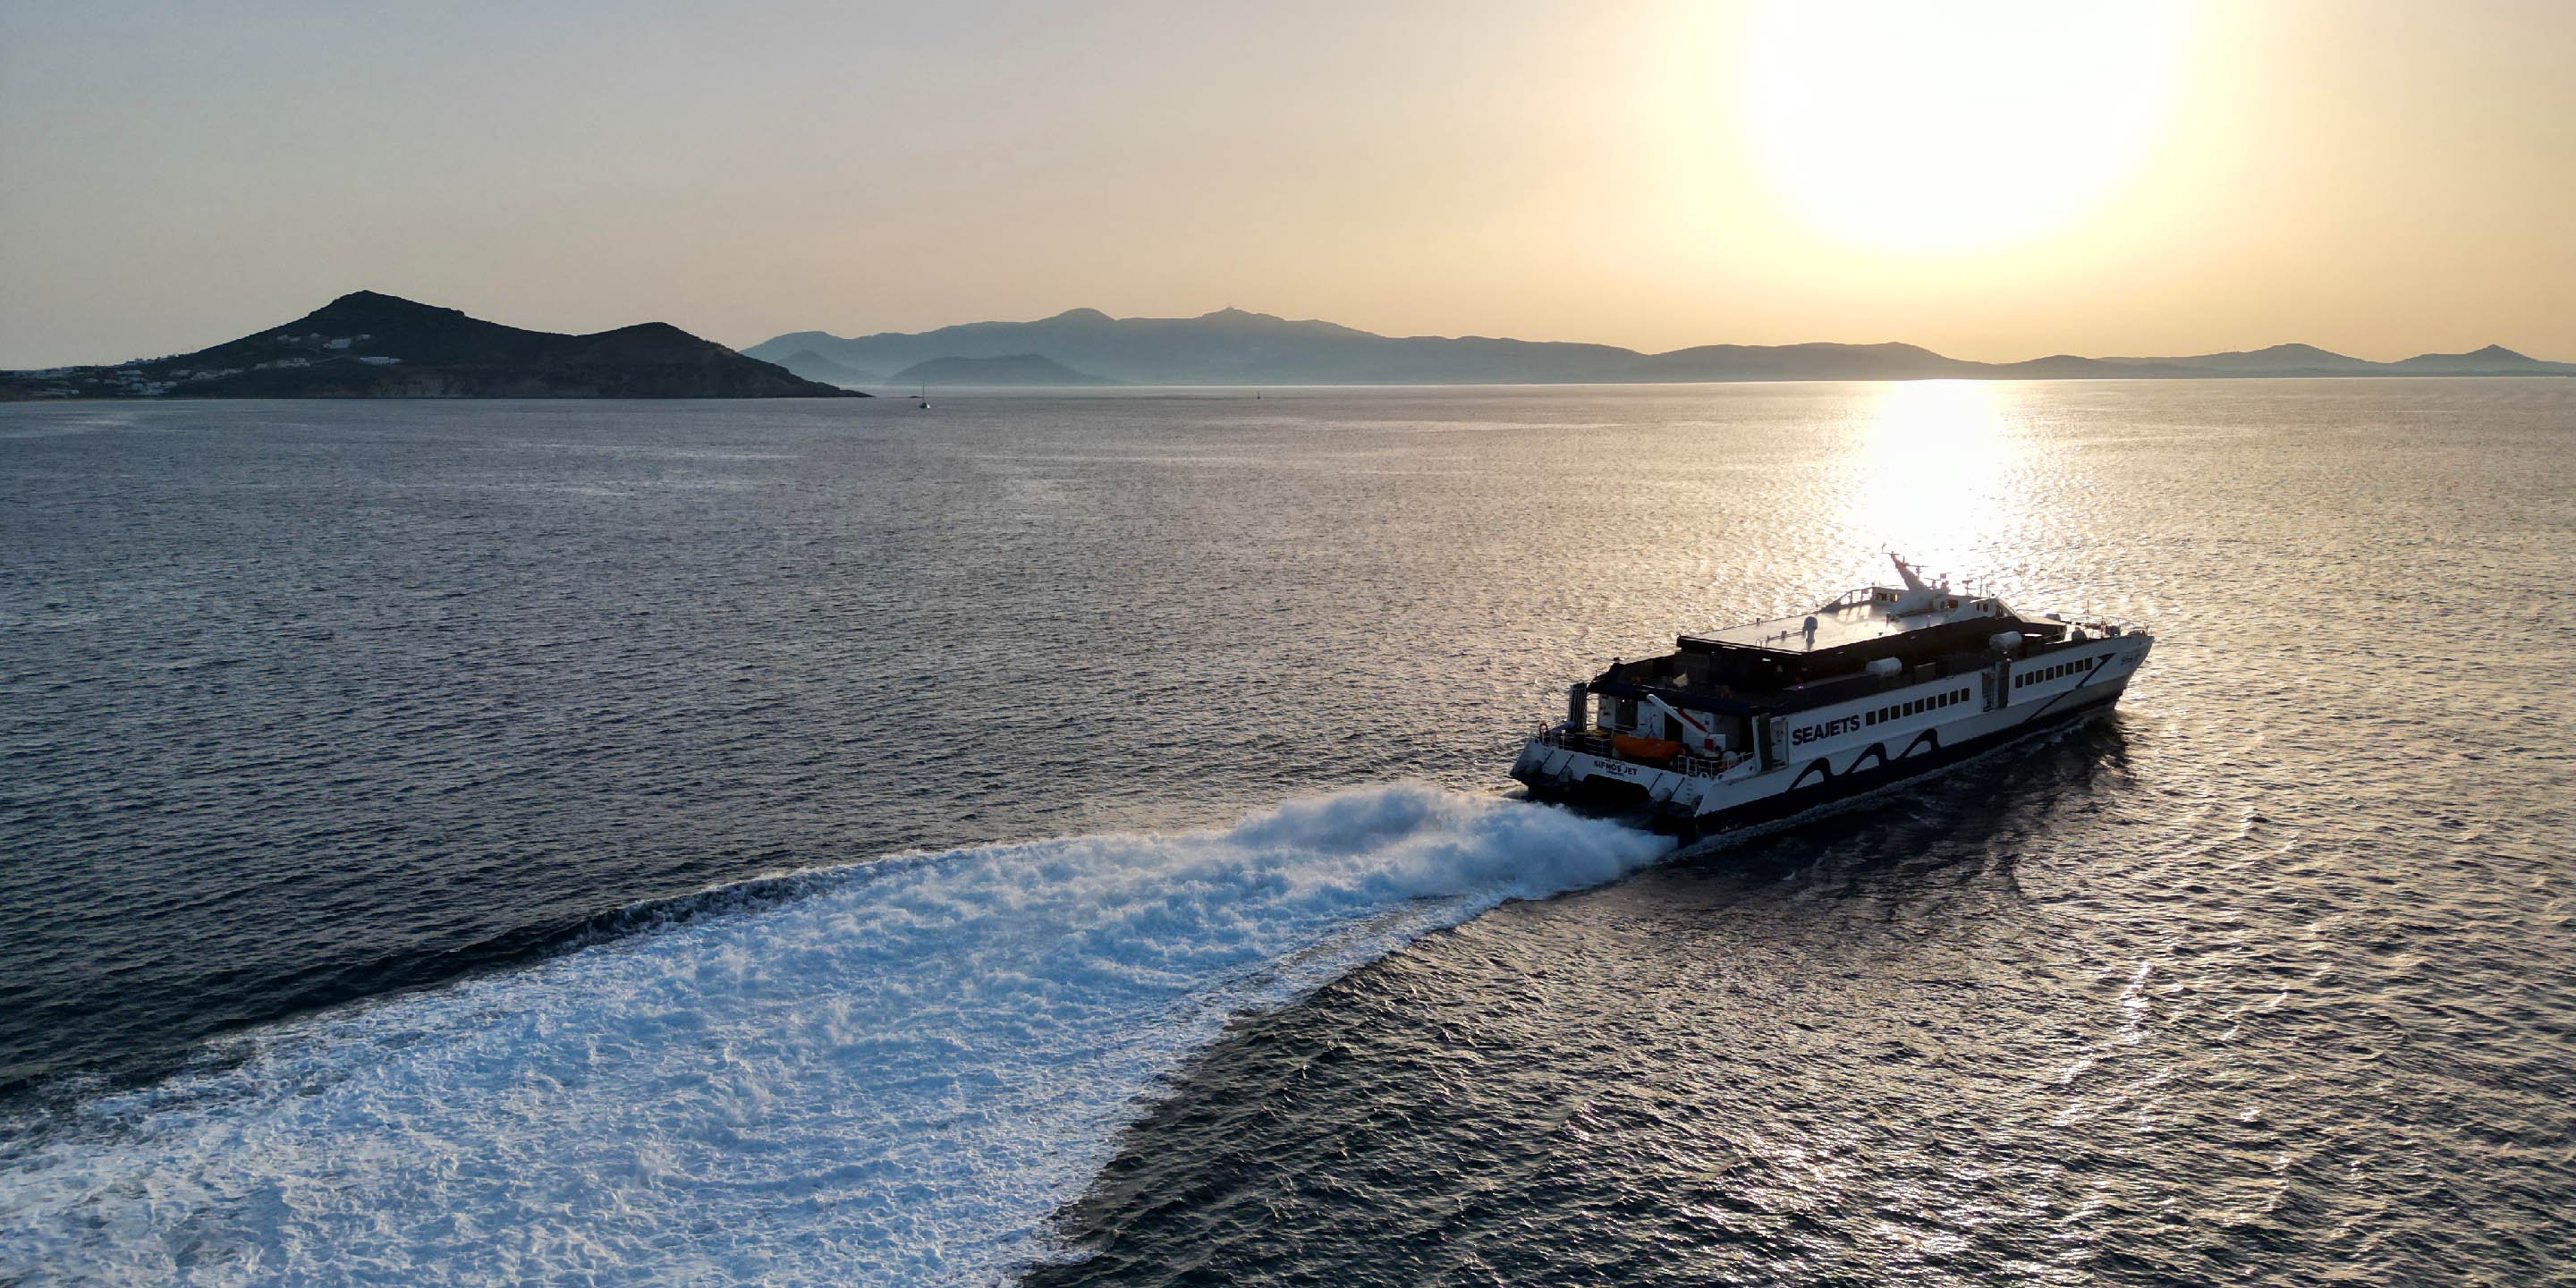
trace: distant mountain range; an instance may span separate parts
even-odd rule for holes
[[[0,398],[296,397],[533,398],[714,398],[867,396],[806,378],[658,322],[579,336],[524,330],[468,317],[464,313],[373,292],[350,293],[293,322],[193,353],[112,365],[0,373]]]
[[[885,384],[887,378],[877,373],[847,366],[810,351],[800,351],[794,354],[774,360],[775,364],[802,378],[847,387],[854,387],[867,384]]]
[[[1114,382],[1073,369],[1035,353],[992,357],[943,357],[917,363],[898,372],[891,382],[897,386],[928,384],[955,386],[1057,386],[1102,385]]]
[[[2538,361],[2495,345],[2466,354],[2428,354],[2395,362],[2372,362],[2293,343],[2252,351],[2177,357],[2095,358],[2061,355],[2008,364],[1957,360],[1911,344],[1710,345],[1652,354],[1606,345],[1469,337],[1389,337],[1321,321],[1296,321],[1231,308],[1193,318],[1114,318],[1097,310],[1076,309],[1037,321],[973,323],[918,333],[883,333],[846,339],[815,330],[790,333],[747,348],[745,354],[789,364],[808,357],[853,370],[896,370],[892,383],[912,383],[914,366],[948,359],[1046,361],[1082,379],[1054,382],[1212,385],[1586,383],[1814,380],[2171,378],[2576,375],[2576,364]],[[933,383],[1032,383],[954,380],[931,376]]]

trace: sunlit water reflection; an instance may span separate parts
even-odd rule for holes
[[[1895,551],[1928,568],[1978,572],[1995,566],[2005,544],[2018,537],[2027,522],[2027,498],[2049,482],[2031,462],[2029,408],[2015,387],[1969,381],[1926,381],[1870,386],[1863,406],[1854,408],[1857,432],[1832,493],[1840,501],[1837,520],[1855,548]]]

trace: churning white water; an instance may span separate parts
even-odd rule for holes
[[[1046,1217],[1080,1190],[1159,1077],[1218,1033],[1231,1012],[1290,999],[1417,936],[1514,897],[1537,897],[1611,880],[1657,859],[1665,840],[1543,807],[1411,785],[1297,801],[1223,832],[1056,840],[895,859],[807,876],[786,901],[714,915],[434,991],[271,1029],[244,1065],[96,1102],[90,1126],[0,1155],[0,1281],[417,1284],[496,1282],[922,1284],[988,1282],[1045,1253]]]

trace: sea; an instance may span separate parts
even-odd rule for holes
[[[2576,380],[2424,379],[1002,393],[822,402],[130,402],[0,406],[0,1284],[1591,1285],[2576,1284]],[[1706,848],[1518,798],[1505,770],[1572,682],[1694,630],[1793,612],[1891,574],[1891,550],[2024,609],[2127,622],[2158,641],[2115,716],[1772,834]]]

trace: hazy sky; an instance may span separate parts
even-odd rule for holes
[[[2576,360],[2576,3],[2235,3],[2183,6],[1578,3],[649,3],[0,3],[0,367],[105,360],[188,350],[282,321],[364,286],[519,325],[580,332],[656,318],[737,346],[805,327],[846,334],[1097,307],[1116,314],[1189,315],[1229,305],[1386,331],[1599,340],[1653,350],[1713,342],[1909,339],[1964,358],[2195,352],[2300,340],[2377,359],[2491,343]]]

